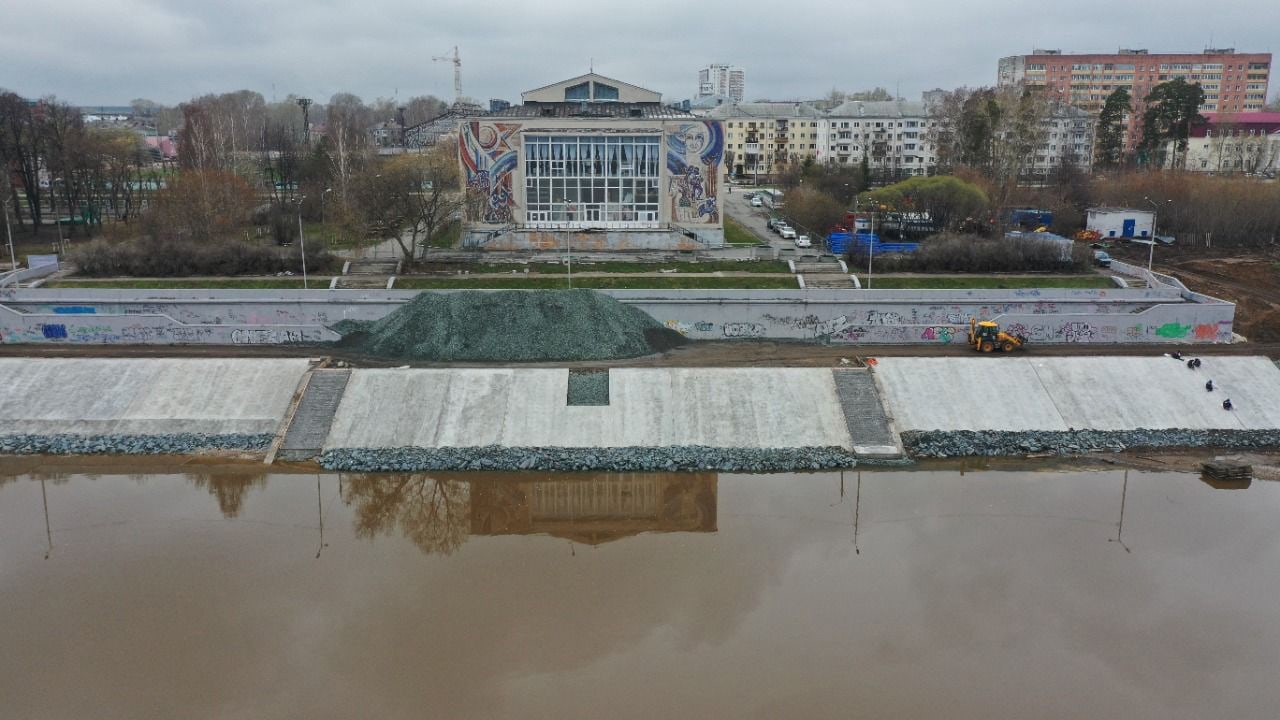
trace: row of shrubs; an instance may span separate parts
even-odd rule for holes
[[[287,271],[301,274],[302,266],[301,250],[296,247],[280,247],[237,240],[203,241],[145,238],[121,242],[95,240],[72,251],[70,257],[80,275],[94,277],[134,276],[139,277],[270,275]],[[323,246],[313,247],[308,246],[306,260],[307,270],[313,273],[328,272],[337,262]]]
[[[945,235],[934,237],[920,243],[919,249],[912,254],[889,256],[876,259],[876,268],[882,272],[920,272],[925,273],[948,272],[982,273],[1001,272],[1080,272],[1088,269],[1092,252],[1083,243],[1073,243],[1070,260],[1064,259],[1059,245],[1044,240]]]

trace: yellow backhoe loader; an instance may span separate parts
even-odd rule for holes
[[[971,318],[968,338],[970,346],[976,351],[985,352],[992,352],[998,349],[1004,352],[1011,352],[1018,349],[1023,349],[1027,341],[1023,335],[1014,335],[1001,331],[998,324],[993,321],[977,321],[976,318]]]

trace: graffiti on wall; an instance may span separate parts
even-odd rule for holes
[[[716,120],[678,125],[667,137],[668,194],[671,202],[671,216],[674,222],[716,224],[720,223],[720,213],[717,201],[718,174],[724,148],[722,124]]]
[[[493,224],[504,224],[512,222],[515,199],[513,184],[513,174],[518,164],[518,149],[514,140],[521,126],[517,123],[491,123],[474,121],[461,124],[460,132],[459,153],[465,175],[466,189],[480,201],[480,206],[473,211],[475,220]]]

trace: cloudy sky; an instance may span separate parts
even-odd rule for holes
[[[836,87],[852,91],[881,85],[912,99],[924,88],[993,84],[997,58],[1042,47],[1082,51],[1112,51],[1119,46],[1191,51],[1210,46],[1272,52],[1280,50],[1280,1],[1238,0],[1209,4],[1188,0],[1079,0],[1069,3],[1028,0],[923,0],[875,3],[858,0],[732,0],[617,2],[602,0],[241,0],[0,0],[0,86],[27,96],[53,95],[78,105],[125,104],[139,96],[169,104],[207,93],[249,88],[269,98],[294,93],[323,100],[342,90],[367,99],[425,94],[452,97],[452,68],[431,58],[461,48],[464,94],[478,99],[503,98],[518,101],[520,91],[584,73],[592,61],[598,72],[660,91],[669,102],[688,97],[696,90],[696,68],[715,61],[745,67],[749,99],[814,98]]]

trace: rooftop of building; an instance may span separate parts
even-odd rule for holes
[[[1130,214],[1135,213],[1144,213],[1151,214],[1154,210],[1137,208],[1129,208],[1114,206],[1101,206],[1088,208],[1088,213],[1101,213],[1105,214],[1120,213]]]
[[[822,113],[810,104],[801,102],[753,102],[749,103],[726,104],[716,107],[709,112],[707,116],[715,119],[751,117],[766,119],[797,118],[816,118],[821,117]]]
[[[1210,130],[1226,132],[1233,129],[1239,131],[1260,131],[1264,134],[1271,134],[1280,133],[1280,112],[1247,112],[1243,113],[1202,113],[1208,122],[1191,127],[1190,137],[1205,138]]]
[[[889,101],[847,101],[829,111],[827,115],[831,117],[881,117],[886,118],[927,117],[928,109],[925,103],[920,101],[891,100]]]
[[[1116,51],[1070,51],[1037,49],[1031,53],[1009,56],[1013,58],[1054,58],[1058,59],[1081,58],[1125,58],[1226,57],[1232,57],[1247,61],[1253,59],[1264,59],[1269,62],[1272,57],[1272,53],[1264,51],[1254,52],[1238,51],[1233,48],[1206,49],[1201,51],[1193,50],[1180,50],[1154,51],[1146,49],[1127,49],[1123,48]]]
[[[672,106],[654,103],[592,102],[534,102],[507,108],[496,112],[483,114],[487,118],[499,119],[506,118],[550,118],[573,119],[654,119],[658,120],[696,118],[693,114]]]

